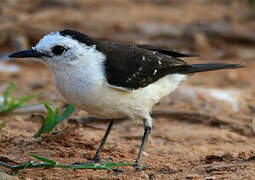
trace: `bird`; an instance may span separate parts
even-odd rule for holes
[[[92,161],[96,163],[101,163],[100,154],[115,121],[121,118],[125,118],[142,120],[144,124],[144,134],[134,166],[138,170],[142,170],[141,159],[145,146],[152,128],[152,118],[150,114],[154,105],[177,88],[181,82],[186,80],[189,76],[195,73],[209,71],[225,69],[232,69],[245,67],[241,64],[214,63],[200,64],[189,64],[181,59],[195,56],[192,54],[186,54],[173,51],[158,46],[142,44],[128,44],[116,42],[98,40],[78,31],[69,29],[63,29],[46,35],[33,47],[30,49],[10,54],[8,58],[32,58],[47,66],[54,75],[54,81],[58,90],[67,101],[92,115],[98,117],[111,119],[106,131]]]

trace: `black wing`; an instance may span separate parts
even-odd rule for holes
[[[97,49],[106,55],[105,66],[105,73],[107,80],[110,85],[119,87],[127,89],[137,89],[146,86],[171,73],[176,73],[185,68],[190,67],[184,61],[176,59],[175,57],[189,57],[193,55],[183,54],[177,52],[171,51],[158,47],[150,45],[130,45],[112,42],[98,41],[91,38],[85,34],[77,31],[67,29],[60,31],[60,34],[64,36],[70,36],[78,41],[87,45],[88,46],[92,45],[96,45]]]
[[[170,56],[165,55],[155,51],[151,51],[146,49],[140,48],[135,45],[129,45],[110,42],[100,42],[96,47],[97,49],[106,55],[105,66],[105,73],[107,80],[110,85],[115,86],[122,88],[129,89],[137,89],[148,85],[171,73],[179,72],[180,68],[189,66],[183,61]]]
[[[198,55],[196,54],[185,54],[174,51],[169,50],[163,47],[156,46],[144,44],[136,44],[137,47],[145,49],[152,51],[155,51],[166,55],[171,56],[175,58],[184,57],[184,58],[187,57],[198,57]]]
[[[210,63],[212,64],[198,64],[188,65],[183,61],[175,58],[182,57],[191,57],[196,56],[191,54],[182,54],[174,51],[170,51],[166,49],[160,47],[149,45],[131,45],[121,44],[110,42],[99,41],[95,40],[84,34],[76,31],[70,30],[64,30],[59,33],[64,36],[70,36],[74,39],[89,46],[92,45],[96,45],[97,50],[98,50],[105,54],[106,58],[105,63],[105,73],[108,83],[113,86],[128,89],[137,89],[148,85],[169,74],[174,73],[180,73],[184,74],[207,71],[223,69],[230,69],[244,67],[244,65],[240,64]]]

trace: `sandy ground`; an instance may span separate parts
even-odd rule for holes
[[[3,54],[32,46],[45,34],[58,29],[69,28],[80,30],[96,38],[133,43],[142,43],[157,44],[184,52],[191,52],[201,54],[198,58],[185,59],[190,63],[216,61],[245,63],[247,67],[238,70],[211,72],[193,75],[187,82],[182,84],[176,94],[165,98],[163,102],[157,105],[153,112],[154,122],[152,131],[143,158],[143,164],[150,165],[146,170],[139,172],[131,167],[123,167],[124,173],[116,174],[102,170],[71,170],[56,168],[47,169],[43,168],[22,170],[17,172],[13,172],[5,168],[0,168],[0,173],[9,174],[9,178],[28,179],[141,179],[254,179],[255,173],[254,133],[251,128],[251,123],[255,113],[255,83],[254,79],[255,75],[255,53],[254,49],[255,39],[254,7],[246,2],[220,0],[210,1],[191,0],[187,1],[168,0],[162,1],[147,0],[120,1],[116,0],[58,1],[24,0],[20,1],[1,1],[0,52]],[[20,163],[33,159],[29,156],[30,152],[67,164],[90,160],[94,154],[107,126],[107,122],[93,122],[78,124],[68,120],[58,126],[54,133],[36,139],[32,137],[39,128],[41,123],[38,119],[32,118],[30,114],[21,115],[9,114],[0,118],[8,122],[0,132],[0,156]],[[20,71],[15,73],[0,72],[0,87],[1,93],[10,81],[16,84],[18,91],[14,92],[11,96],[19,97],[43,92],[43,95],[32,101],[36,103],[46,101],[50,102],[54,105],[63,106],[66,102],[56,90],[52,78],[52,74],[42,65],[26,60],[12,62],[20,67]],[[114,162],[133,162],[138,152],[143,132],[142,122],[132,120],[122,121],[115,124],[102,154],[103,158],[112,158]],[[233,101],[227,102],[211,98],[202,89],[206,90],[215,89],[236,91],[238,95],[235,99],[239,109],[232,109]],[[190,88],[188,92],[198,91],[198,95],[192,100],[179,97],[183,88]],[[72,117],[79,118],[85,117],[86,113],[78,109]],[[68,132],[61,136],[57,136],[62,132]]]

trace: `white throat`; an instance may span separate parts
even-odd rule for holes
[[[33,49],[39,52],[48,54],[51,57],[45,57],[41,60],[40,61],[46,65],[54,74],[56,70],[57,71],[68,71],[72,69],[73,67],[77,70],[77,67],[83,67],[87,68],[84,70],[90,71],[87,67],[97,67],[102,64],[102,63],[105,59],[105,55],[96,49],[96,45],[93,45],[89,46],[74,39],[70,36],[63,36],[58,32],[54,32],[56,33],[51,33],[43,37]],[[66,50],[65,52],[59,55],[52,53],[52,48],[55,46],[59,46],[59,45],[64,47]]]

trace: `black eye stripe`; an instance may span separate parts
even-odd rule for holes
[[[62,46],[56,45],[58,46],[54,46],[52,49],[52,52],[56,55],[61,55],[64,51],[68,50]]]

